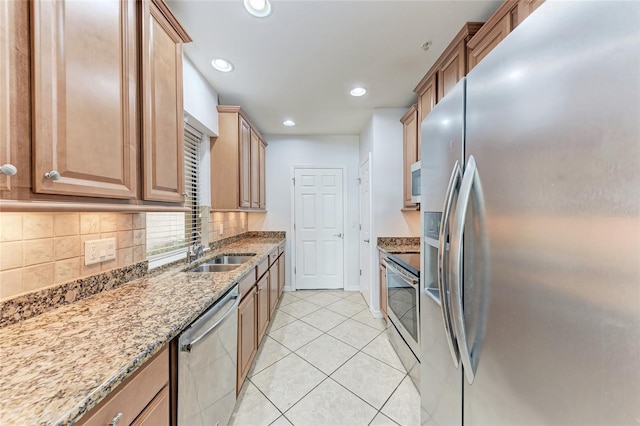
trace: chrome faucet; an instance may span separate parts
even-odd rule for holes
[[[194,231],[197,237],[196,241],[193,245],[188,248],[187,255],[187,263],[191,263],[195,261],[204,256],[204,248],[201,243],[202,239],[202,234],[198,231]]]

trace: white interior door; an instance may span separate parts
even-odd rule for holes
[[[331,168],[296,168],[294,176],[294,219],[295,241],[295,289],[340,289],[344,287],[344,245],[343,170]]]
[[[370,194],[371,190],[370,185],[370,162],[368,158],[360,167],[359,174],[360,179],[359,192],[359,198],[360,202],[359,211],[359,221],[360,225],[359,238],[360,266],[360,290],[369,305],[371,306],[372,283],[370,229]]]

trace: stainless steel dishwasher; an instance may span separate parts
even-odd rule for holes
[[[240,299],[236,285],[179,336],[178,375],[178,425],[226,426],[234,409],[236,399],[237,330],[237,310]]]

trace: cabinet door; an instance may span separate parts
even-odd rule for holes
[[[268,326],[270,317],[269,296],[269,278],[270,274],[266,273],[257,283],[257,318],[258,340],[258,345],[260,344]]]
[[[259,209],[266,209],[266,161],[265,157],[266,151],[266,142],[260,139],[259,152],[259,173],[260,171],[259,180]]]
[[[251,129],[248,123],[241,116],[239,119],[239,131],[240,139],[239,143],[240,167],[240,207],[251,208]]]
[[[518,20],[518,24],[522,22],[542,4],[545,0],[520,0],[518,6],[517,16]]]
[[[279,296],[279,275],[278,271],[279,263],[277,260],[271,267],[269,271],[269,296],[270,316],[272,317],[278,302]]]
[[[379,286],[380,294],[380,309],[383,314],[385,319],[388,317],[387,311],[388,299],[388,293],[386,277],[386,267],[381,262],[379,265],[379,278],[380,288]]]
[[[419,97],[418,104],[418,108],[417,139],[417,159],[421,160],[421,146],[422,142],[421,137],[421,123],[433,108],[437,101],[436,74],[434,73],[430,79]]]
[[[285,279],[286,275],[285,270],[286,266],[285,255],[284,253],[279,257],[278,262],[278,280],[279,294],[281,295],[285,286]]]
[[[404,153],[403,157],[404,161],[403,165],[404,177],[403,181],[404,195],[404,207],[415,207],[416,204],[411,201],[411,165],[417,161],[418,154],[417,145],[418,130],[417,109],[414,108],[414,110],[408,118],[403,123],[403,145]]]
[[[512,17],[510,13],[508,13],[484,36],[478,40],[474,39],[469,43],[470,47],[468,53],[469,69],[472,69],[476,65],[508,35],[511,30],[511,23]]]
[[[39,193],[60,194],[114,198],[136,198],[138,117],[137,90],[138,68],[137,63],[136,0],[118,1],[31,1],[32,18],[33,120],[33,190]]]
[[[135,420],[132,424],[132,426],[169,426],[170,422],[169,403],[169,387],[165,386],[155,397],[144,410]]]
[[[143,149],[143,199],[148,200],[179,203],[184,201],[184,181],[183,174],[184,164],[183,131],[182,39],[151,0],[146,0],[142,2],[143,11],[142,26],[142,77],[143,127],[142,131]]]
[[[250,172],[251,186],[251,208],[259,208],[260,204],[260,160],[259,156],[260,146],[261,145],[260,138],[252,129],[251,134],[251,168]]]
[[[256,296],[255,287],[252,287],[238,307],[238,362],[237,387],[236,392],[239,392],[250,367],[257,350],[257,317]]]
[[[437,76],[438,84],[438,100],[442,99],[453,86],[465,76],[466,70],[466,42],[462,41],[458,45],[442,62],[438,69]]]

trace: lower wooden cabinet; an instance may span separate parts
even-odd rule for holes
[[[257,351],[257,297],[255,291],[249,291],[238,307],[238,338],[237,387],[236,392],[239,392]]]
[[[285,275],[286,277],[285,265],[286,261],[285,260],[285,255],[284,253],[279,257],[278,262],[278,282],[279,294],[282,295],[284,287],[285,287]]]
[[[267,272],[261,277],[256,286],[257,302],[257,322],[258,336],[257,343],[260,344],[263,338],[269,323],[270,317],[269,294],[269,273]]]
[[[380,251],[379,254],[379,289],[380,299],[379,301],[380,305],[380,309],[385,319],[389,318],[388,317],[388,293],[386,275],[386,267],[383,262],[386,257],[384,253]]]
[[[279,298],[280,293],[279,290],[279,261],[275,261],[271,266],[269,273],[269,297],[270,313],[270,317],[272,317],[277,305]]]
[[[169,400],[169,356],[168,345],[150,360],[123,383],[116,388],[109,396],[80,420],[79,425],[105,425],[118,423],[124,425],[147,425],[162,426],[170,424]]]

